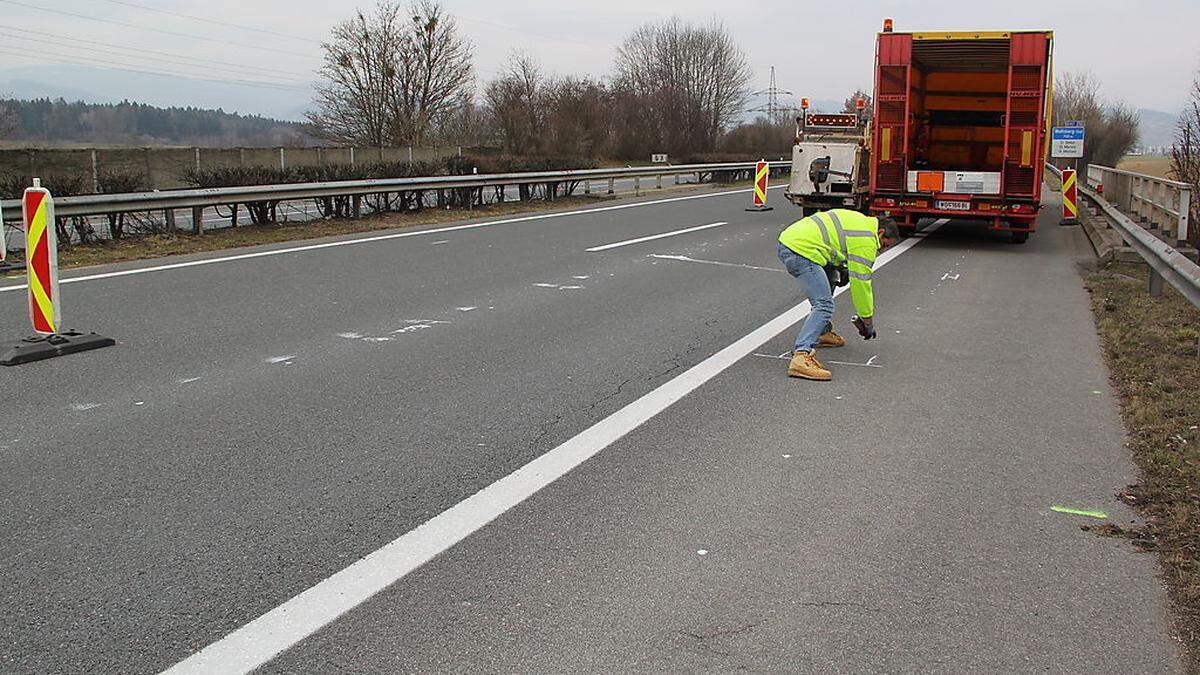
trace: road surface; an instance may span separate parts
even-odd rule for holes
[[[828,385],[789,380],[784,359],[804,307],[774,256],[776,232],[795,213],[774,190],[775,212],[747,213],[748,193],[717,191],[590,206],[579,212],[427,228],[69,272],[62,288],[69,324],[118,338],[115,348],[5,370],[5,423],[0,436],[2,562],[0,671],[154,673],[174,665],[290,672],[845,670],[1144,672],[1180,669],[1154,558],[1079,529],[1084,519],[1050,512],[1052,504],[1106,509],[1120,523],[1133,517],[1112,495],[1135,479],[1074,259],[1087,253],[1078,231],[1055,227],[1049,213],[1027,246],[1015,246],[970,226],[945,225],[911,243],[876,273],[880,340],[823,353],[836,375]],[[26,333],[23,291],[0,285],[0,331],[13,338]],[[836,321],[845,329],[852,310],[842,295]]]

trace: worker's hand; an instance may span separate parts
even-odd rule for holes
[[[872,318],[862,318],[855,316],[852,321],[859,334],[865,340],[875,339],[878,336],[874,327]]]

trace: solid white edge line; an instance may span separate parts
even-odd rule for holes
[[[669,237],[682,234],[704,230],[729,224],[723,221],[710,224],[692,227],[684,229],[652,235],[608,244],[585,249],[586,252],[599,252],[625,246]]]
[[[749,188],[631,203],[573,211],[548,213],[415,231],[408,231],[368,237],[306,245],[213,258],[139,268],[61,279],[60,284],[67,284],[222,263],[382,241],[488,227],[499,225],[628,209],[691,200],[717,197],[752,192],[754,188]],[[0,287],[0,292],[22,290],[28,288],[27,284]]]
[[[747,356],[768,341],[808,315],[811,306],[806,300],[541,456],[266,613],[166,670],[166,674],[245,673],[261,666],[415,570],[564,475]],[[879,256],[875,268],[883,267],[922,239],[909,238]],[[846,287],[835,290],[835,297],[845,291]],[[941,225],[935,222],[927,232]]]

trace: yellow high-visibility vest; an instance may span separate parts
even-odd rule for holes
[[[779,235],[779,242],[794,252],[822,267],[843,265],[849,269],[851,296],[858,316],[865,318],[873,316],[872,268],[879,250],[878,219],[847,209],[834,209],[809,216],[790,225]]]

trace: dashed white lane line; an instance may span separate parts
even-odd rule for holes
[[[131,269],[61,279],[59,284],[67,284],[171,270],[302,252],[458,231],[490,227],[500,225],[630,209],[669,203],[726,196],[751,192],[752,188],[725,191],[654,200],[572,211],[547,213],[415,231],[398,232],[389,234],[284,248]],[[0,287],[0,293],[27,289],[27,284]]]
[[[741,360],[786,329],[805,318],[811,309],[806,301],[781,314],[720,351],[527,464],[280,605],[168,669],[167,673],[246,673],[262,665],[399,580],[563,476]],[[876,269],[889,263],[921,240],[912,237],[878,256]]]
[[[692,227],[628,240],[607,244],[586,249],[586,252],[597,252],[604,251],[624,246],[671,237],[687,233],[699,231],[719,227],[727,224],[727,222],[717,222],[710,224]]]

